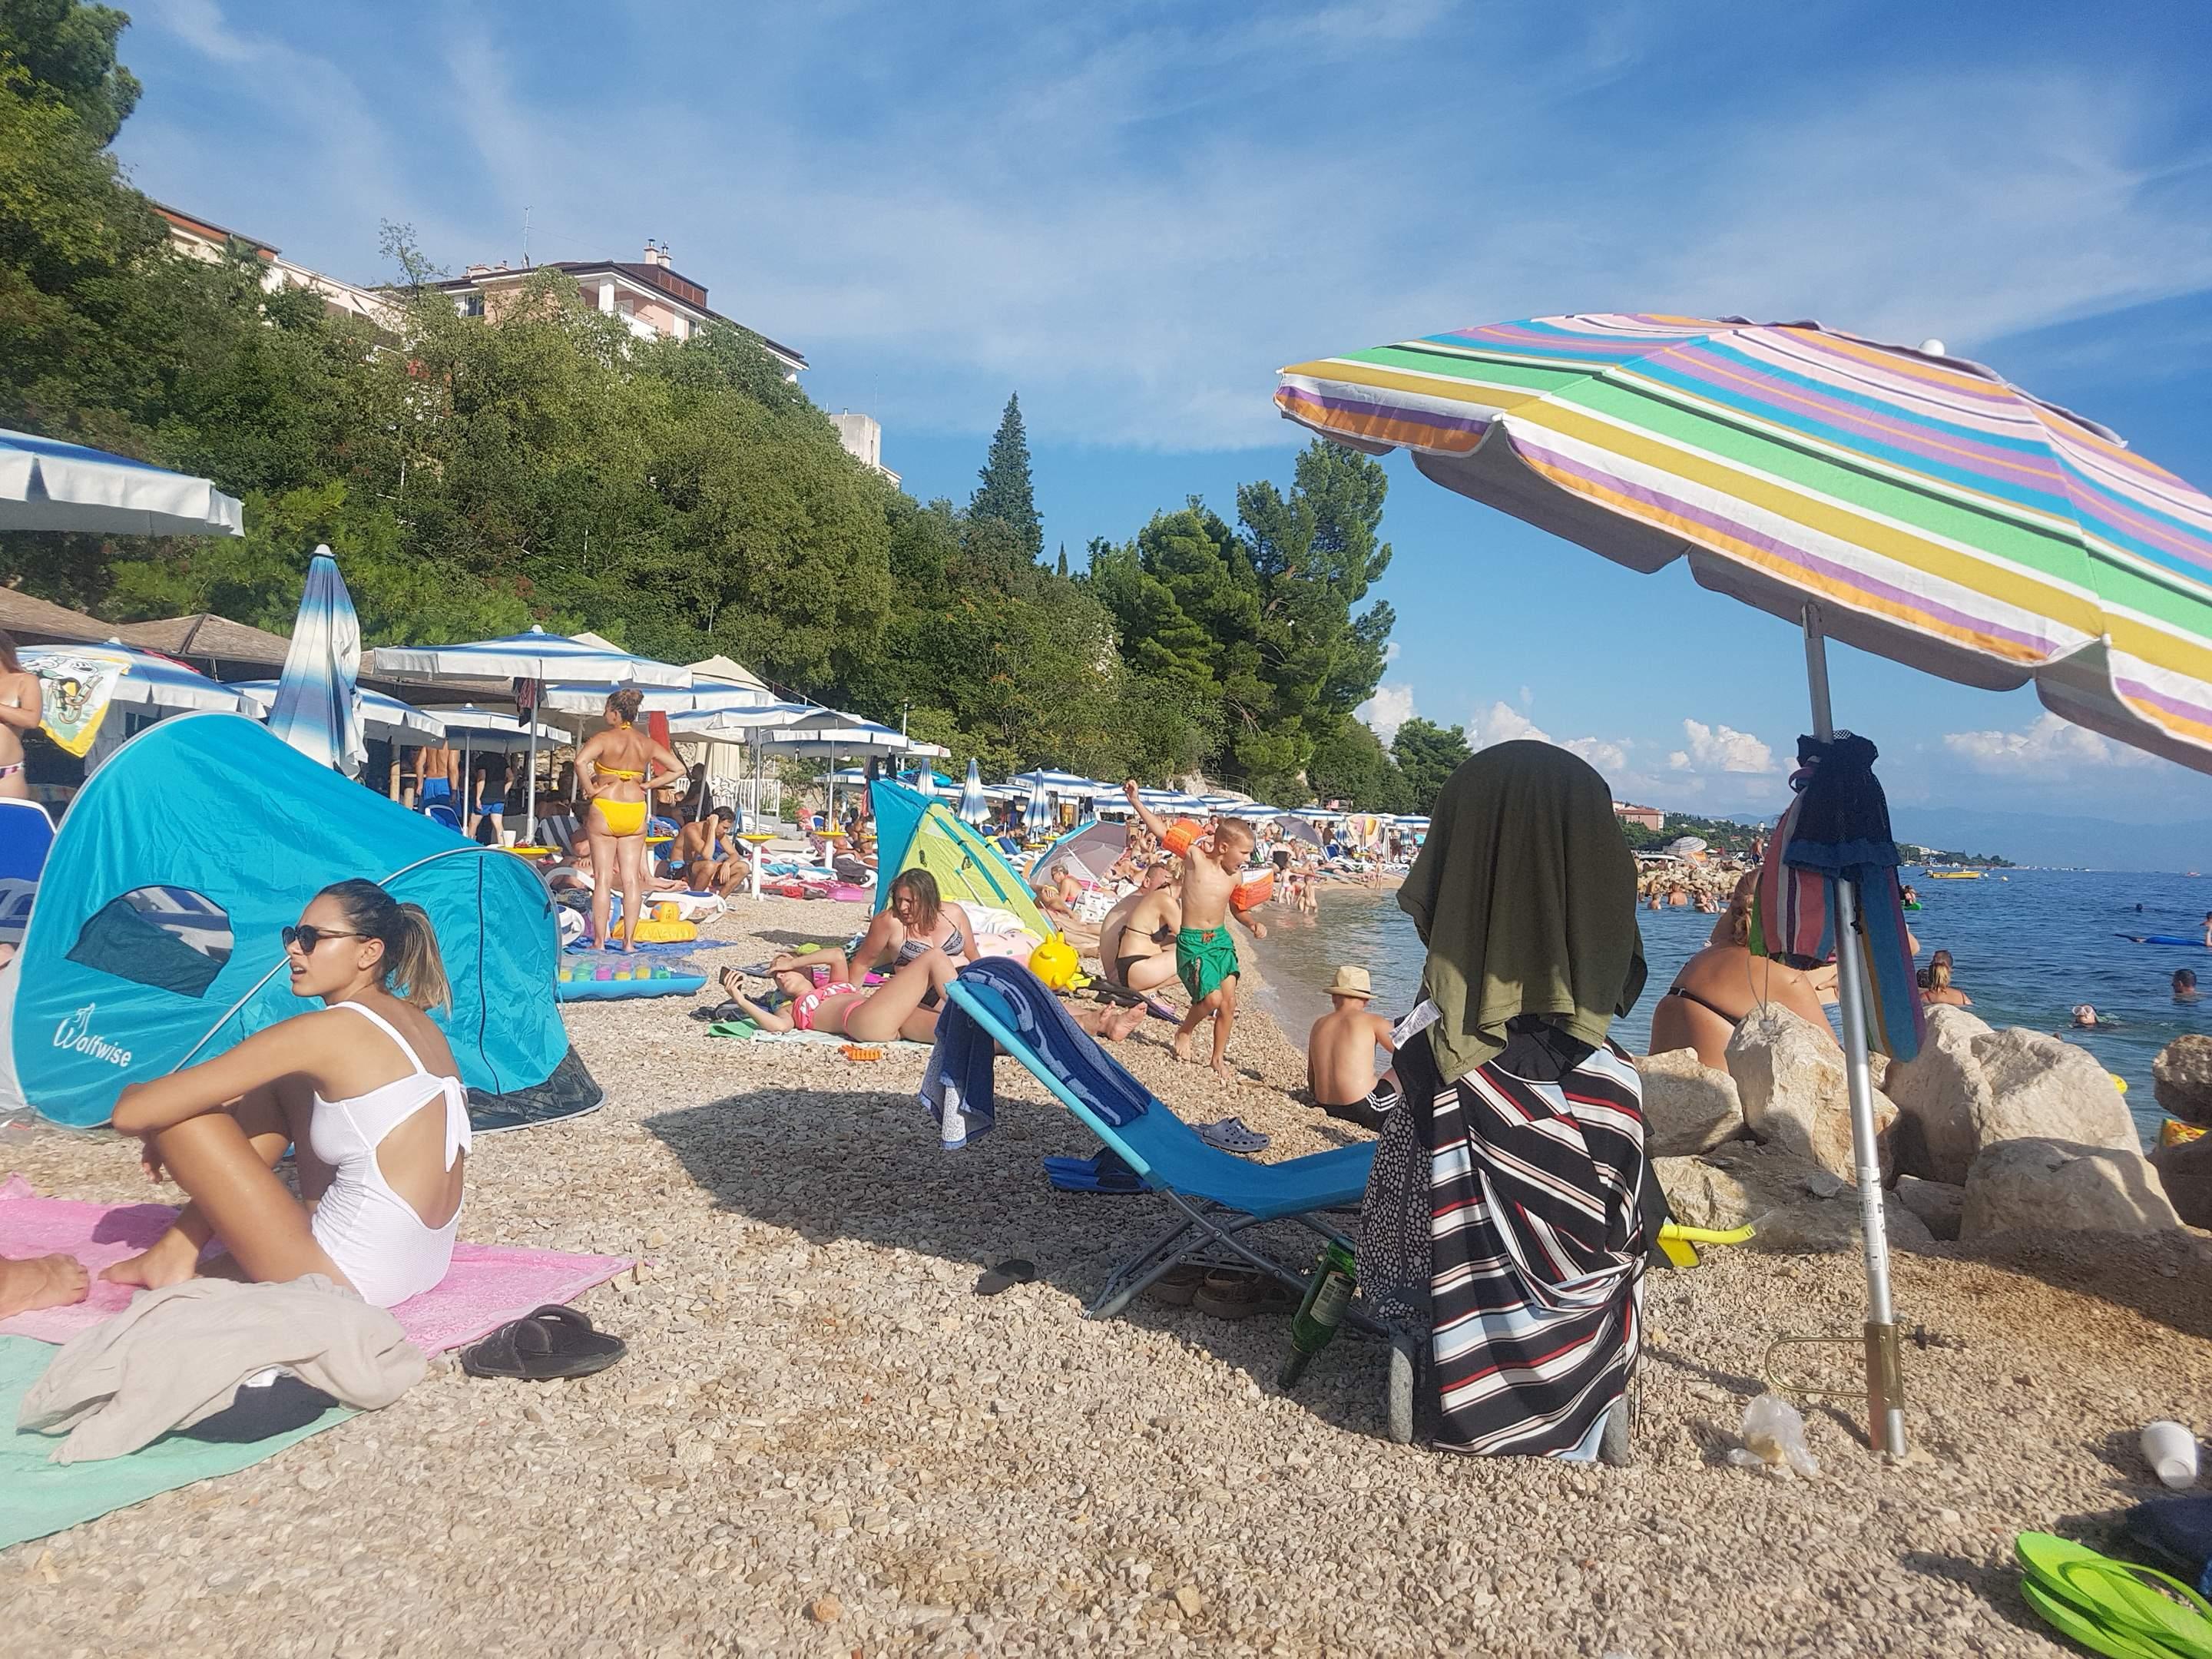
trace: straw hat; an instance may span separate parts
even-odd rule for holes
[[[1337,969],[1335,978],[1328,988],[1328,994],[1333,996],[1347,996],[1370,1000],[1372,995],[1370,976],[1366,968],[1344,964]]]

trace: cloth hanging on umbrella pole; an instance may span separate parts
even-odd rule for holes
[[[1868,1344],[1869,1417],[1874,1449],[1896,1457],[1906,1449],[1902,1410],[1896,1386],[1899,1353],[1890,1279],[1884,1200],[1870,1072],[1864,966],[1854,940],[1858,928],[1860,896],[1856,881],[1840,878],[1835,881],[1838,981],[1868,1300],[1865,1328]],[[1825,742],[1835,736],[1824,632],[1819,606],[1808,603],[1802,611],[1814,733]]]

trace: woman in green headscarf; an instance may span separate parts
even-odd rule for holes
[[[1362,1212],[1361,1285],[1383,1322],[1425,1341],[1439,1445],[1457,1450],[1592,1457],[1635,1362],[1647,1221],[1638,1206],[1647,1180],[1639,1075],[1607,1031],[1641,993],[1645,971],[1635,916],[1636,872],[1603,779],[1579,757],[1548,744],[1521,741],[1486,748],[1457,769],[1434,806],[1429,837],[1399,896],[1428,948],[1421,1015],[1431,1022],[1398,1050],[1407,1103],[1387,1123]]]

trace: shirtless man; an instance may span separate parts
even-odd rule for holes
[[[1225,1081],[1231,1079],[1225,1055],[1236,1012],[1240,964],[1227,923],[1231,914],[1258,939],[1265,937],[1265,925],[1234,910],[1231,901],[1255,843],[1251,824],[1233,817],[1223,817],[1209,834],[1188,843],[1182,857],[1181,927],[1176,936],[1176,971],[1191,998],[1192,1006],[1170,1042],[1178,1059],[1191,1060],[1193,1038],[1200,1024],[1213,1021],[1211,1066]],[[1124,796],[1147,830],[1172,848],[1169,825],[1140,799],[1134,778],[1124,781]]]
[[[750,866],[728,839],[734,825],[735,810],[725,805],[713,809],[705,818],[684,824],[672,844],[668,860],[672,873],[679,873],[692,890],[715,892],[726,897],[750,880]]]
[[[1375,1061],[1376,1049],[1395,1054],[1389,1020],[1369,1011],[1372,983],[1365,968],[1341,965],[1328,989],[1333,1011],[1316,1022],[1308,1037],[1309,1087],[1315,1102],[1329,1115],[1380,1132],[1387,1115],[1401,1103],[1403,1096],[1394,1071],[1385,1070],[1378,1080]]]
[[[442,805],[461,817],[460,757],[459,752],[441,744],[424,745],[417,750],[417,787],[415,805],[419,810]]]
[[[1173,939],[1181,924],[1181,904],[1172,885],[1173,872],[1163,864],[1146,868],[1135,892],[1120,901],[1101,922],[1098,956],[1107,980],[1133,991],[1149,992],[1166,984],[1176,976]]]
[[[1040,908],[1048,915],[1064,921],[1075,920],[1073,906],[1081,896],[1082,888],[1063,862],[1054,865],[1046,878],[1035,883],[1034,889]]]

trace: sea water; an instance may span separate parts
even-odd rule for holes
[[[2128,1084],[2127,1103],[2147,1146],[2154,1144],[2161,1114],[2154,1099],[2150,1065],[2163,1045],[2185,1031],[2212,1031],[2212,951],[2133,944],[2119,935],[2160,933],[2199,938],[2212,901],[2212,879],[2171,874],[2015,869],[1973,880],[1936,880],[1910,874],[1924,908],[1907,915],[1924,963],[1936,947],[1953,951],[1954,985],[1973,999],[1972,1012],[1997,1029],[2017,1025],[2060,1035],[2087,1048]],[[1324,989],[1340,963],[1366,966],[1373,978],[1376,1011],[1396,1015],[1413,1006],[1425,952],[1392,893],[1328,892],[1316,919],[1265,909],[1270,937],[1256,947],[1267,988],[1261,998],[1295,1042],[1327,1005]],[[1717,918],[1688,908],[1638,912],[1650,977],[1637,1006],[1613,1027],[1616,1038],[1632,1054],[1648,1049],[1651,1009],[1680,964],[1706,943]],[[2179,1004],[2171,997],[2171,974],[2177,967],[2192,968],[2205,982],[2206,1000]],[[2070,1028],[2071,1007],[2086,1001],[2117,1024],[2086,1030]]]

